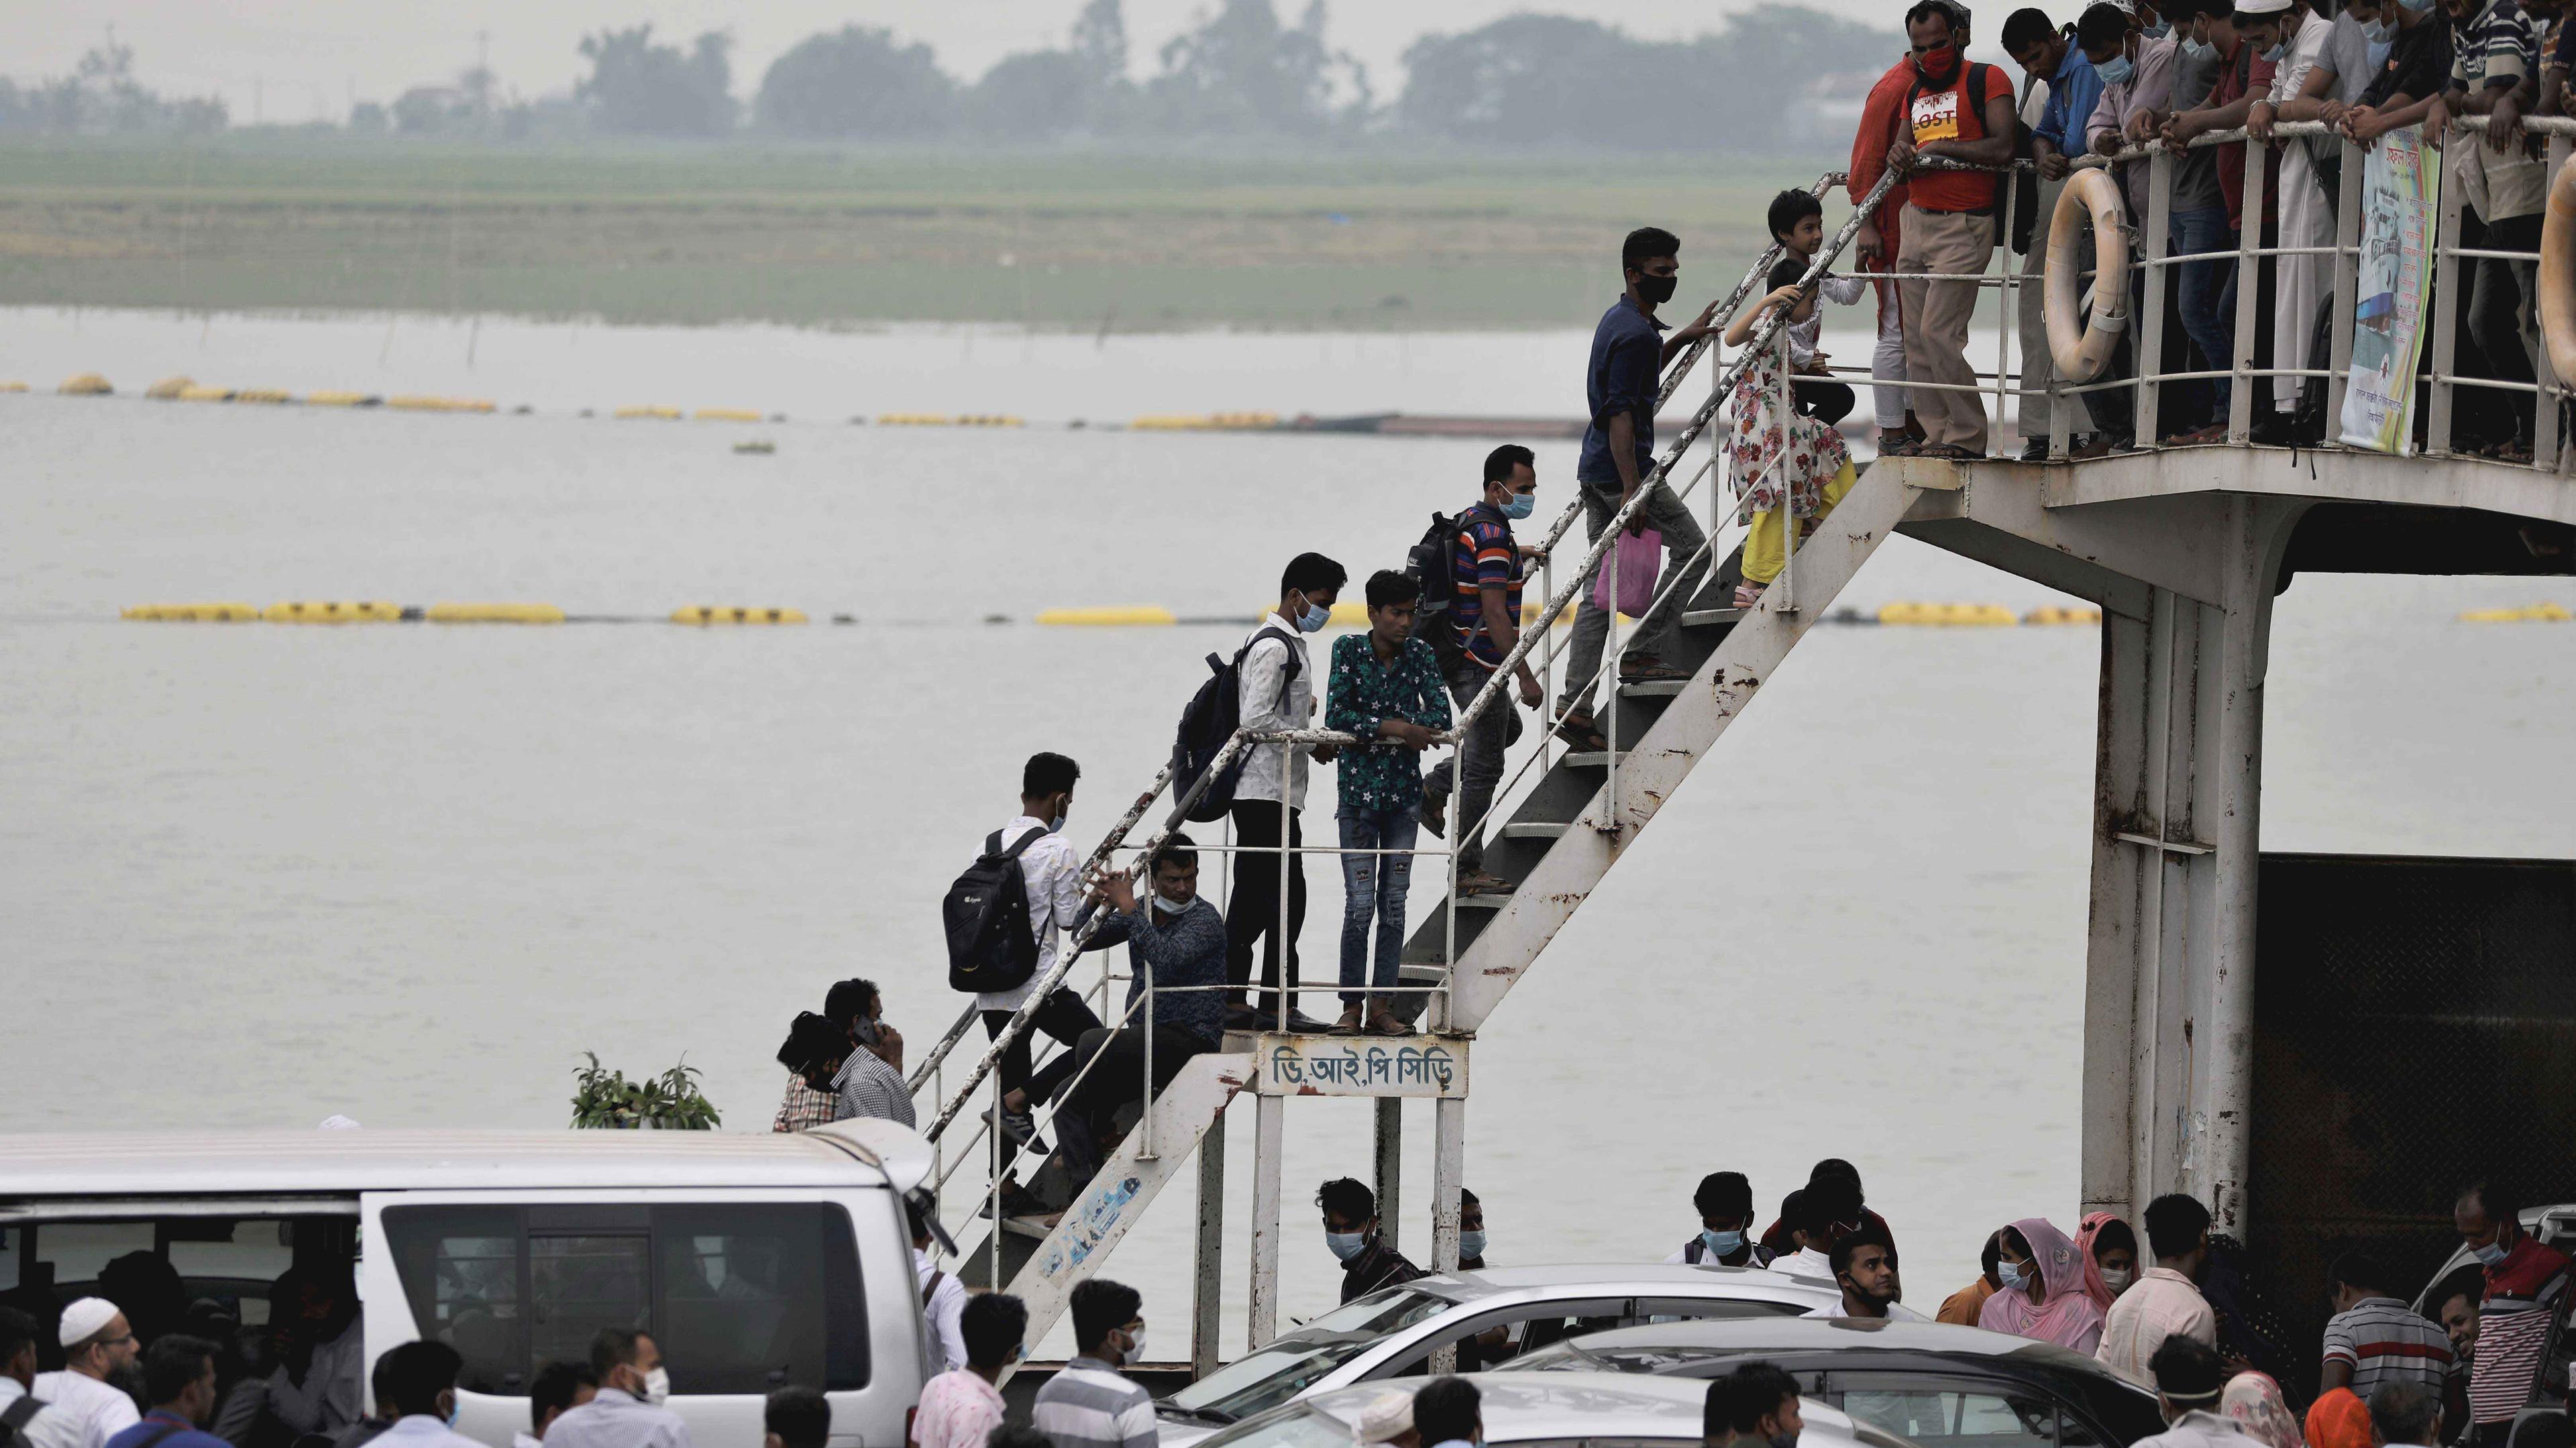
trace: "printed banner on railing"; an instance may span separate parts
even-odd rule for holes
[[[2349,379],[2340,417],[2342,443],[2399,455],[2408,451],[2411,441],[2420,339],[2430,292],[2440,184],[2438,153],[2426,150],[2417,129],[2409,126],[2382,136],[2365,159],[2358,290]]]

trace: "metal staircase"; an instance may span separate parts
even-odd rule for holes
[[[916,1070],[911,1084],[941,1103],[926,1132],[938,1149],[935,1184],[980,1158],[991,1176],[980,1196],[992,1224],[957,1266],[970,1286],[1007,1288],[1028,1306],[1030,1340],[1041,1337],[1185,1161],[1199,1160],[1202,1299],[1194,1316],[1197,1365],[1213,1366],[1215,1253],[1220,1241],[1223,1136],[1209,1137],[1237,1095],[1253,1093],[1263,1106],[1256,1137],[1252,1341],[1266,1341],[1276,1316],[1278,1105],[1291,1095],[1333,1094],[1380,1097],[1380,1162],[1390,1161],[1388,1097],[1439,1098],[1433,1265],[1454,1266],[1467,1057],[1475,1030],[1872,553],[1940,469],[1867,471],[1832,515],[1792,552],[1788,567],[1749,615],[1730,608],[1742,533],[1719,448],[1709,448],[1688,483],[1675,483],[1676,467],[1719,414],[1752,355],[1775,344],[1779,319],[1765,318],[1658,460],[1647,487],[1611,521],[1561,588],[1542,570],[1547,602],[1515,651],[1442,742],[1455,743],[1484,709],[1513,707],[1505,694],[1516,663],[1548,673],[1556,652],[1551,634],[1655,483],[1706,503],[1708,580],[1686,604],[1664,658],[1688,679],[1620,684],[1617,622],[1594,681],[1564,680],[1561,698],[1591,692],[1610,752],[1564,749],[1556,725],[1539,731],[1494,798],[1484,868],[1515,883],[1511,893],[1445,898],[1420,921],[1404,953],[1405,1016],[1426,1033],[1400,1039],[1229,1033],[1222,1050],[1193,1058],[1140,1109],[1096,1175],[1073,1182],[1054,1158],[1033,1167],[1022,1188],[1060,1215],[1052,1224],[1005,1218],[999,1202],[1007,1162],[989,1078],[1005,1046],[1029,1028],[1036,1001],[1069,978],[1092,930],[1081,928],[1023,1009],[962,1080],[951,1085],[945,1067],[978,1018],[969,1009]],[[1183,818],[1188,800],[1174,800],[1163,823],[1140,842],[1129,839],[1171,783],[1167,768],[1093,851],[1088,869],[1103,870],[1123,851],[1144,859]],[[1350,742],[1326,730],[1257,735],[1240,731],[1218,763],[1259,742]],[[1809,281],[1843,250],[1890,183],[1885,180],[1819,256]],[[1720,310],[1722,327],[1763,279],[1777,249],[1757,261]],[[1662,391],[1667,401],[1708,343],[1678,357]],[[1543,542],[1552,550],[1582,513],[1579,500],[1558,518]],[[1104,969],[1093,1003],[1106,1004],[1112,975]]]

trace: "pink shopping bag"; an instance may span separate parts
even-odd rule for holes
[[[1613,553],[1598,570],[1592,594],[1593,607],[1607,611],[1613,607],[1612,597],[1615,577],[1617,611],[1632,618],[1644,616],[1652,602],[1664,545],[1659,531],[1649,529],[1632,536],[1623,530],[1614,545]]]

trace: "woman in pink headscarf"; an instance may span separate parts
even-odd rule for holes
[[[2013,1223],[1999,1235],[1998,1273],[2003,1285],[1986,1303],[1977,1322],[1980,1328],[2043,1341],[2090,1356],[2098,1351],[2105,1315],[2086,1290],[2083,1254],[2073,1241],[2043,1218],[2033,1217]]]
[[[2228,1380],[2221,1398],[2221,1413],[2237,1422],[2245,1433],[2262,1441],[2266,1448],[2304,1448],[2304,1439],[2299,1421],[2291,1415],[2277,1382],[2264,1372],[2247,1370]]]
[[[2126,1223],[2110,1212],[2098,1211],[2085,1215],[2074,1240],[2083,1258],[2086,1293],[2107,1313],[2112,1303],[2135,1282],[2137,1251],[2136,1235]]]

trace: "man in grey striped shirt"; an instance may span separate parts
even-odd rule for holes
[[[832,1120],[874,1116],[914,1127],[917,1119],[908,1087],[900,1070],[901,1037],[871,1019],[859,1023],[874,1026],[879,1046],[853,1044],[850,1031],[823,1016],[801,1012],[779,1057],[800,1060],[799,1072],[809,1086],[833,1097]]]
[[[1093,1279],[1075,1287],[1070,1301],[1079,1353],[1040,1389],[1033,1403],[1032,1424],[1058,1448],[1155,1448],[1159,1437],[1151,1395],[1119,1370],[1141,1361],[1145,1327],[1141,1314],[1141,1297],[1133,1288],[1105,1279]]]

